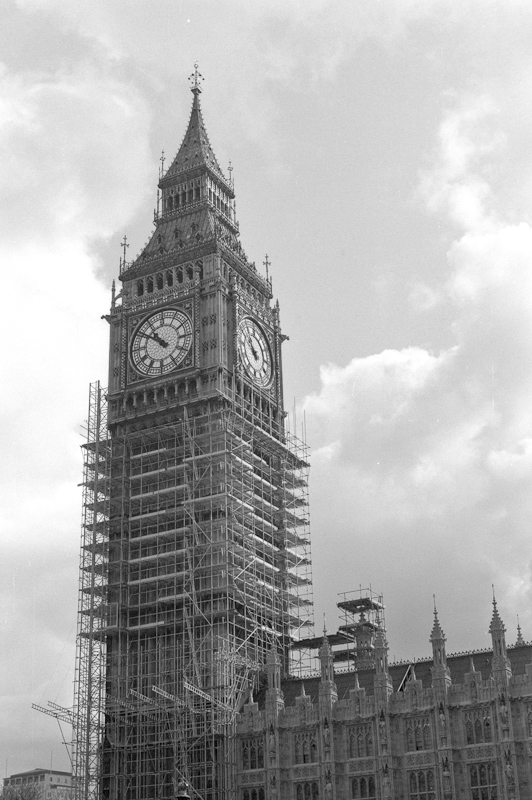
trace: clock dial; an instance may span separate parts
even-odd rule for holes
[[[271,351],[266,336],[254,320],[248,317],[241,322],[238,333],[238,348],[243,366],[247,374],[256,385],[262,388],[267,387],[271,383],[273,372]]]
[[[192,343],[193,332],[191,319],[183,311],[169,308],[162,310],[147,317],[136,330],[132,339],[130,355],[132,364],[137,371],[147,376],[159,376],[167,373],[180,366],[190,351]]]

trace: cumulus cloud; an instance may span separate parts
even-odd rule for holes
[[[310,435],[319,442],[313,466],[328,489],[328,510],[338,502],[342,542],[354,536],[357,582],[381,577],[393,595],[404,598],[404,579],[430,597],[430,589],[449,594],[447,587],[461,587],[445,600],[456,616],[467,594],[468,573],[486,581],[485,592],[495,579],[501,600],[530,599],[532,592],[531,561],[523,556],[528,535],[527,515],[532,510],[528,489],[532,473],[531,351],[532,343],[532,231],[527,222],[513,223],[501,217],[489,178],[489,166],[505,148],[505,139],[497,124],[497,105],[490,97],[465,98],[449,111],[441,126],[433,165],[419,182],[429,213],[445,215],[459,233],[447,251],[449,278],[436,291],[453,310],[455,344],[435,354],[420,346],[386,351],[363,358],[356,358],[344,367],[331,365],[321,369],[321,389],[304,401]],[[455,635],[463,647],[471,645],[471,624],[453,622]],[[336,557],[327,551],[329,568],[345,574],[343,548]],[[433,291],[417,290],[417,297],[432,299]],[[400,558],[397,535],[401,552],[410,551],[413,559]],[[401,565],[401,575],[394,574],[389,563]],[[326,524],[319,511],[319,525]],[[345,518],[353,519],[351,531]]]

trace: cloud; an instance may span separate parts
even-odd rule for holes
[[[30,746],[48,761],[47,727],[33,721],[29,699],[42,703],[58,697],[68,706],[71,702],[80,517],[81,423],[87,408],[88,381],[106,376],[107,324],[99,318],[109,308],[109,291],[96,276],[101,266],[93,251],[94,242],[111,237],[130,218],[144,198],[152,163],[149,145],[150,113],[140,94],[131,86],[82,64],[75,69],[35,74],[13,74],[6,66],[0,70],[0,158],[3,168],[0,178],[0,254],[3,288],[3,327],[2,369],[9,382],[0,397],[0,421],[3,438],[0,468],[0,520],[3,554],[0,570],[0,672],[2,676],[0,716],[4,742],[17,723],[22,730],[18,742],[22,752]]]
[[[391,593],[404,597],[404,580],[427,592],[448,593],[447,587],[462,587],[447,603],[456,619],[467,592],[468,574],[489,585],[495,579],[501,603],[532,598],[531,560],[523,558],[528,537],[528,516],[532,511],[529,488],[532,477],[532,364],[532,230],[527,222],[508,221],[500,214],[497,196],[489,179],[490,166],[505,158],[507,146],[494,99],[484,96],[459,99],[442,122],[432,167],[419,181],[428,212],[448,219],[458,234],[447,250],[448,279],[434,290],[415,289],[416,303],[428,296],[427,311],[434,307],[433,295],[453,308],[455,343],[435,354],[420,346],[388,351],[353,360],[345,366],[330,365],[321,368],[321,389],[304,400],[310,439],[317,442],[314,482],[320,484],[318,504],[326,494],[328,511],[337,505],[336,528],[345,546],[354,532],[358,582],[379,574]],[[343,547],[337,556],[327,551],[328,569],[349,588]],[[454,620],[454,634],[463,647],[472,645],[470,622]],[[401,565],[401,574],[394,575],[389,563]],[[319,513],[318,526],[326,525],[325,515]],[[532,615],[526,614],[526,626],[532,626]],[[416,556],[405,560],[405,550]]]

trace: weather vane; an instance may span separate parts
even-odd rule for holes
[[[203,76],[199,73],[198,68],[198,63],[197,60],[194,64],[195,71],[190,75],[189,80],[191,83],[191,91],[194,93],[201,92],[200,81],[204,80]]]

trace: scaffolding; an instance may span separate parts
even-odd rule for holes
[[[236,797],[234,731],[236,716],[252,690],[262,686],[266,657],[272,649],[281,654],[285,673],[300,674],[307,669],[302,649],[292,648],[312,626],[312,591],[308,515],[308,467],[306,446],[282,430],[275,435],[246,419],[231,406],[181,406],[181,419],[140,429],[127,424],[107,434],[105,404],[100,384],[92,385],[87,442],[85,446],[83,517],[80,580],[80,613],[76,683],[75,764],[79,800],[172,798],[178,783],[186,781],[194,798],[225,800]]]
[[[75,800],[100,800],[101,745],[104,719],[105,669],[105,639],[102,635],[106,622],[106,606],[108,547],[110,444],[107,428],[107,407],[103,390],[98,382],[90,385],[86,440],[83,449],[83,496],[78,603],[78,623],[74,691],[73,736],[73,765]]]

